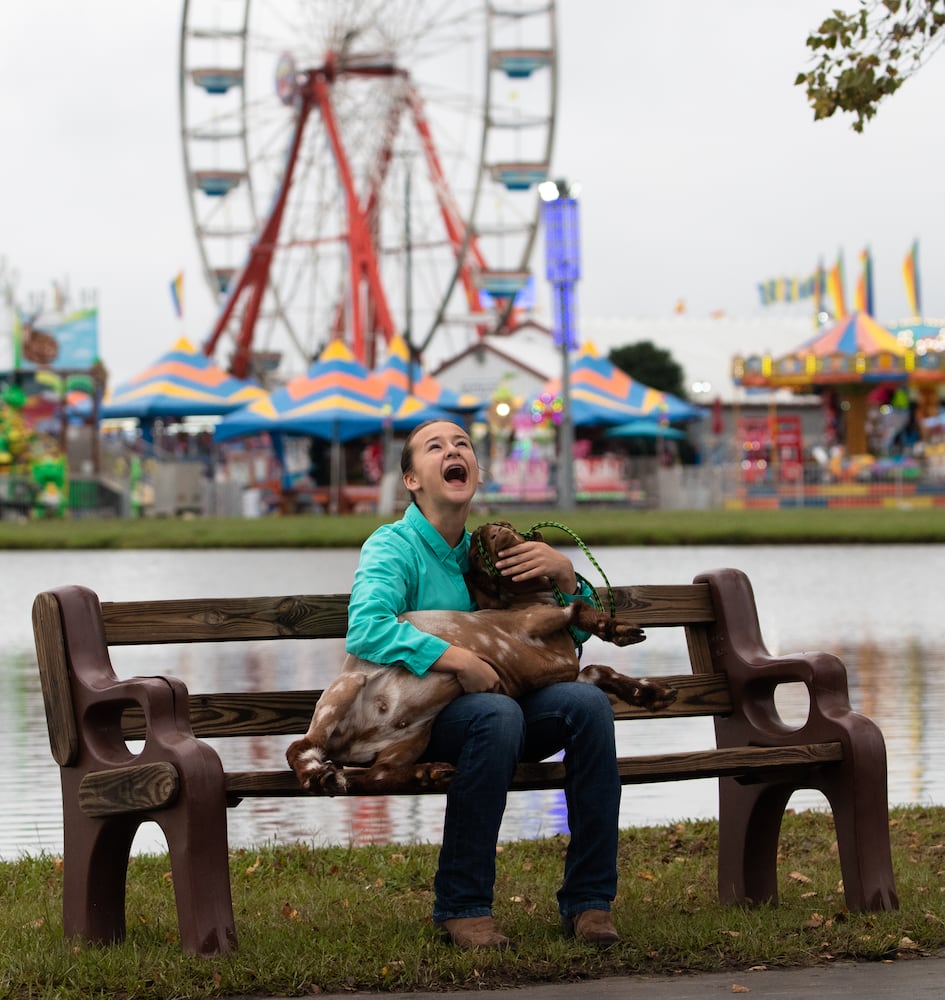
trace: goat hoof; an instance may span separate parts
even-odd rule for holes
[[[643,707],[655,712],[663,710],[675,702],[677,695],[677,689],[646,679],[640,679],[639,684],[639,695],[638,704]]]
[[[418,765],[415,777],[420,786],[445,789],[453,779],[456,773],[456,768],[451,764],[440,762],[431,762]]]
[[[308,739],[300,739],[291,743],[287,749],[285,754],[288,765],[295,774],[302,788],[309,788],[315,771],[312,766],[312,758],[315,747]]]
[[[348,790],[348,784],[343,768],[331,763],[325,763],[317,777],[317,784],[325,794],[332,796],[338,794],[345,794]]]
[[[619,647],[640,643],[647,638],[643,629],[637,626],[623,624],[619,624],[613,630],[614,634],[610,641]]]
[[[589,631],[603,640],[619,647],[623,647],[644,641],[646,637],[643,629],[635,625],[619,622],[616,618],[609,616],[599,616],[593,620],[592,627],[583,626]]]

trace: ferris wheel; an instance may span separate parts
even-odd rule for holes
[[[206,278],[221,306],[205,351],[224,354],[233,374],[261,374],[280,365],[285,373],[303,370],[329,339],[342,337],[361,361],[373,365],[379,346],[399,332],[419,355],[434,341],[441,350],[459,350],[485,334],[508,332],[520,321],[534,287],[529,265],[539,220],[538,184],[547,179],[554,135],[557,63],[554,2],[512,0],[185,0],[181,28],[179,89],[182,147],[192,221]]]

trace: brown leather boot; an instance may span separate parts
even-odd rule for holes
[[[482,917],[454,918],[445,920],[436,924],[456,947],[464,950],[483,949],[509,949],[512,943],[499,930],[492,916],[480,916]]]
[[[612,917],[609,911],[597,909],[589,909],[579,913],[573,917],[563,917],[562,921],[565,937],[572,937],[583,943],[593,945],[599,948],[608,948],[619,942],[619,938],[612,921]]]

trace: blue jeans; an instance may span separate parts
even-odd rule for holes
[[[519,760],[539,761],[563,749],[566,774],[565,791],[570,833],[562,885],[557,895],[560,913],[568,918],[590,908],[609,910],[617,887],[616,855],[621,788],[616,763],[613,715],[607,696],[591,684],[558,683],[517,700],[498,694],[465,694],[446,707],[437,718],[424,759],[453,763],[459,770],[448,791],[443,839],[435,881],[434,921],[492,914],[497,841],[509,784]]]

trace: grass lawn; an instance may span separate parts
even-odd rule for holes
[[[716,511],[625,510],[614,507],[583,507],[571,512],[508,507],[473,511],[470,528],[487,520],[506,519],[522,529],[546,520],[568,524],[589,546],[793,544],[843,543],[860,544],[938,543],[945,541],[945,509],[931,507]],[[0,549],[35,549],[273,548],[359,547],[368,534],[386,519],[370,514],[328,516],[318,514],[259,518],[184,518],[43,520],[20,523],[0,520]],[[548,528],[545,535],[554,543],[568,543],[567,535]]]
[[[786,815],[779,850],[779,904],[752,908],[720,906],[715,891],[718,824],[708,820],[622,830],[619,849],[621,879],[614,914],[623,942],[605,954],[562,939],[553,895],[561,877],[564,837],[501,844],[496,889],[496,919],[517,945],[514,952],[462,953],[442,942],[430,922],[431,888],[437,849],[433,844],[316,848],[300,844],[231,852],[231,874],[239,947],[231,956],[202,959],[180,953],[167,856],[153,855],[132,858],[127,899],[128,936],[122,944],[99,948],[63,939],[61,919],[62,863],[57,857],[41,856],[0,864],[0,996],[14,1000],[85,1000],[92,995],[137,998],[306,995],[360,990],[396,992],[511,988],[537,982],[563,982],[608,976],[808,966],[843,960],[884,961],[939,952],[945,945],[945,809],[912,807],[891,811],[893,857],[902,909],[876,913],[849,913],[844,905],[831,818],[820,811]]]

